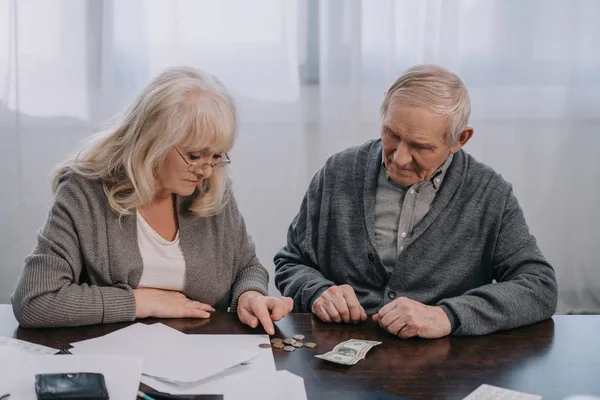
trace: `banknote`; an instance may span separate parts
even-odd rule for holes
[[[351,339],[335,345],[334,349],[326,353],[314,356],[321,359],[339,364],[348,365],[353,365],[365,358],[367,352],[374,346],[381,344],[381,342],[364,340]]]

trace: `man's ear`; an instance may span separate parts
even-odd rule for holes
[[[450,147],[450,152],[454,154],[455,153],[459,151],[471,138],[473,136],[474,130],[472,127],[468,126],[464,128],[465,129],[461,132],[458,143],[453,146]]]

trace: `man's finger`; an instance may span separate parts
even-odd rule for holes
[[[316,314],[318,310],[318,304],[320,304],[325,300],[323,300],[326,294],[328,293],[329,289],[327,289],[313,302],[313,306],[311,311]]]
[[[325,302],[324,307],[327,312],[331,318],[334,322],[339,323],[343,320],[342,319],[336,307],[333,299],[332,299]]]
[[[345,298],[343,294],[343,291],[333,298],[333,304],[337,310],[340,317],[341,321],[337,321],[339,322],[343,321],[343,322],[347,323],[351,322],[350,311]]]
[[[284,299],[288,307],[288,314],[293,311],[294,305],[294,301],[293,299],[289,297],[285,297]]]
[[[386,330],[392,334],[398,336],[401,330],[404,329],[407,324],[408,321],[405,320],[401,318],[396,318],[398,319],[394,320],[391,324],[387,325]]]
[[[396,308],[389,312],[383,316],[380,316],[380,325],[383,327],[388,327],[395,321],[399,318],[406,320],[406,316],[402,313]]]
[[[366,321],[367,319],[367,315],[363,307],[361,305],[361,321]]]
[[[361,310],[364,311],[353,289],[349,288],[351,289],[343,291],[343,296],[345,300],[347,307],[349,311],[349,320],[352,322],[361,322]]]
[[[397,331],[396,335],[402,338],[406,339],[411,338],[417,336],[417,331],[411,324],[407,323],[402,327],[402,328]]]
[[[379,316],[382,317],[396,307],[396,305],[394,301],[391,302],[387,304],[378,311]]]
[[[255,301],[251,306],[250,312],[258,319],[265,330],[269,335],[273,335],[275,332],[273,323],[270,317],[268,308],[266,302],[260,301]]]
[[[315,303],[315,310],[318,317],[324,322],[330,323],[333,321],[332,320],[327,311],[321,302],[317,303]]]

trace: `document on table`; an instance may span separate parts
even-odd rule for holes
[[[257,347],[262,343],[269,343],[269,337],[265,335],[188,335],[191,341],[199,341],[207,343],[217,343],[225,346],[234,351],[257,349],[260,355],[245,365],[230,369],[210,378],[191,385],[183,385],[146,376],[142,376],[142,382],[156,390],[174,394],[223,394],[226,399],[267,399],[306,400],[306,393],[303,379],[287,371],[276,371],[272,350],[268,348],[264,349]]]
[[[246,400],[250,399],[273,400],[279,400],[283,399],[290,400],[307,400],[303,378],[293,374],[285,369],[271,374],[266,375],[241,377],[236,382],[235,386],[228,387],[224,392],[224,398],[228,400]]]
[[[182,386],[166,383],[159,380],[143,376],[141,381],[156,390],[174,394],[194,394],[198,395],[205,394],[222,394],[226,400],[246,400],[250,399],[273,400],[307,400],[303,378],[293,374],[286,370],[266,372],[258,372],[249,367],[224,376],[191,386]]]
[[[75,354],[105,354],[138,356],[144,358],[143,372],[144,376],[152,377],[176,384],[187,385],[215,376],[233,367],[239,366],[258,357],[263,349],[256,347],[241,346],[233,347],[222,344],[219,340],[211,339],[204,340],[200,337],[207,335],[187,335],[160,323],[149,325],[138,323],[101,337],[74,343],[71,352]],[[262,335],[264,341],[268,342],[266,335]]]
[[[45,346],[40,345],[17,339],[5,337],[0,336],[0,347],[10,347],[19,349],[24,351],[30,354],[47,355],[56,354],[59,350]]]
[[[0,363],[0,394],[10,393],[9,399],[30,400],[38,399],[35,392],[35,374],[91,372],[103,374],[109,395],[111,399],[135,399],[138,390],[141,377],[143,360],[139,357],[94,355],[74,355],[70,356],[50,355],[33,355],[23,350],[6,346],[0,346],[0,359],[12,361]]]
[[[462,400],[485,400],[490,399],[523,400],[541,400],[542,396],[520,392],[512,390],[502,388],[486,384],[483,384],[474,391]]]
[[[257,347],[262,343],[269,343],[269,337],[266,335],[187,335],[190,344],[195,342],[210,346],[217,345],[226,347],[230,352],[247,351],[257,351],[258,356],[248,362],[241,365],[237,365],[207,379],[196,382],[190,385],[184,385],[177,382],[169,382],[163,379],[144,376],[142,381],[157,390],[173,393],[195,393],[196,388],[201,386],[205,389],[205,393],[222,394],[224,388],[231,384],[232,378],[241,374],[248,375],[274,373],[276,370],[272,352],[270,348],[264,349]],[[212,362],[208,359],[204,358],[196,362]]]

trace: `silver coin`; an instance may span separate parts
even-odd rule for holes
[[[293,344],[293,346],[297,348],[300,348],[304,346],[303,342],[299,342],[299,341]]]
[[[283,343],[284,343],[288,345],[293,345],[296,341],[296,340],[289,338],[284,340],[283,339]]]
[[[271,348],[271,344],[267,343],[261,343],[260,345],[259,343],[259,348],[268,349],[266,348]]]
[[[317,344],[313,342],[306,342],[308,343],[304,343],[304,347],[311,348],[313,348],[317,346]]]
[[[292,337],[295,339],[301,341],[305,339],[305,336],[300,334],[297,334]]]
[[[288,352],[292,352],[295,351],[296,348],[292,346],[288,346],[290,345],[283,347],[283,351],[284,350]]]

